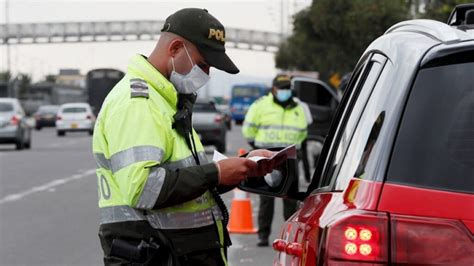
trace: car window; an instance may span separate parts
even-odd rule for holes
[[[63,113],[83,113],[87,112],[87,108],[83,107],[67,107],[62,110]]]
[[[443,190],[472,193],[474,192],[474,74],[474,62],[467,63],[438,66],[420,70],[412,88],[401,123],[398,137],[395,144],[391,162],[387,176],[387,182],[396,183]]]
[[[0,103],[0,112],[12,112],[14,109],[12,104],[10,103]]]
[[[375,174],[377,163],[383,151],[381,138],[387,138],[389,134],[384,134],[383,131],[387,129],[384,126],[388,114],[386,109],[390,104],[392,95],[387,92],[384,80],[385,76],[390,72],[390,65],[385,65],[383,70],[376,84],[370,93],[369,99],[365,105],[363,112],[348,146],[340,168],[339,172],[334,174],[335,190],[340,191],[345,189],[352,178],[356,178],[374,180],[378,177]]]
[[[345,115],[346,116],[341,119],[338,131],[338,137],[336,138],[337,142],[334,143],[331,159],[327,164],[325,173],[324,174],[324,185],[326,186],[334,183],[341,167],[344,156],[346,153],[359,120],[363,111],[367,104],[370,95],[381,73],[385,59],[380,55],[376,58],[372,58],[369,62],[365,71],[361,76],[356,89],[351,93],[360,93],[356,95],[352,101],[353,104],[351,109],[350,102],[348,106],[346,106]]]
[[[330,92],[322,85],[318,83],[314,82],[307,81],[301,80],[303,81],[298,81],[294,82],[294,90],[295,94],[298,98],[303,99],[306,103],[324,106],[328,106],[331,104],[331,100],[334,98]]]

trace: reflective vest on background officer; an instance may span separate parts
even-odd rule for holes
[[[209,65],[230,73],[237,73],[238,69],[225,54],[223,26],[204,9],[182,9],[167,18],[159,42],[150,56],[135,55],[130,61],[126,75],[111,91],[104,102],[95,126],[93,140],[93,152],[98,167],[97,171],[99,194],[100,222],[99,235],[104,253],[104,264],[112,265],[226,265],[226,249],[231,243],[226,227],[227,211],[218,193],[227,191],[250,174],[262,174],[256,170],[256,163],[244,158],[230,158],[216,163],[208,162],[202,145],[191,125],[191,112],[196,90],[208,80]]]
[[[243,125],[242,132],[249,144],[255,148],[263,148],[284,147],[295,144],[298,149],[307,136],[307,120],[303,107],[293,99],[291,89],[290,77],[286,75],[278,75],[273,81],[272,93],[262,97],[251,105],[246,115]],[[260,204],[258,220],[259,229],[258,234],[259,239],[258,246],[268,246],[268,240],[271,230],[274,208],[274,198],[264,196],[260,196]],[[296,201],[284,200],[284,218],[287,219],[293,214],[296,208]]]

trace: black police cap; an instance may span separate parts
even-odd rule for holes
[[[223,25],[205,9],[193,8],[186,8],[178,11],[168,17],[161,31],[174,33],[184,38],[194,44],[209,65],[232,74],[236,74],[240,71],[225,52],[225,30]]]

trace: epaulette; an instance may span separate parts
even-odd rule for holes
[[[132,78],[134,79],[130,79],[131,97],[132,98],[141,97],[148,98],[149,96],[149,90],[147,82],[145,80],[137,78]]]

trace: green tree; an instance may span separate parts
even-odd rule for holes
[[[52,83],[56,82],[56,80],[57,76],[52,74],[47,75],[45,77],[45,81],[48,82],[54,82]]]
[[[289,70],[319,71],[322,79],[327,80],[332,73],[344,73],[352,70],[358,59],[369,44],[388,29],[392,25],[409,17],[409,3],[404,0],[353,0],[349,1],[339,0],[315,0],[311,6],[295,15],[294,20],[294,30],[292,35],[280,45],[275,59],[277,68]]]
[[[12,78],[11,72],[7,71],[2,71],[4,72],[0,72],[0,82],[10,82]]]
[[[19,98],[25,98],[26,96],[26,92],[27,88],[31,83],[32,80],[30,75],[22,73],[21,73],[17,75],[18,84],[18,88]]]
[[[437,20],[446,23],[448,19],[451,12],[456,5],[467,3],[472,3],[472,0],[429,0],[431,1],[426,1],[425,11],[422,15],[423,18]]]

